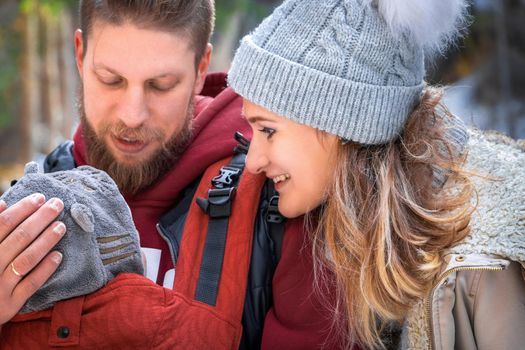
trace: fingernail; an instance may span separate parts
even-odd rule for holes
[[[58,264],[62,261],[62,257],[63,257],[61,253],[57,251],[56,253],[55,251],[51,258],[53,262],[56,262],[54,263]]]
[[[43,194],[39,193],[34,193],[36,194],[32,194],[30,197],[31,200],[35,205],[40,206],[45,202],[45,197]]]
[[[60,199],[56,198],[52,198],[49,202],[50,207],[55,210],[57,211],[61,211],[63,208],[63,203]]]
[[[6,209],[7,207],[7,205],[5,201],[1,200],[0,201],[0,209]]]
[[[57,234],[61,236],[65,233],[66,229],[66,228],[64,224],[65,223],[59,222],[58,223],[54,228],[53,231]]]

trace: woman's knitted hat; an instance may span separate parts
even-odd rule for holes
[[[399,135],[407,118],[417,101],[424,86],[424,52],[439,50],[461,30],[466,7],[465,1],[455,0],[288,0],[281,5],[250,34],[244,37],[233,61],[229,74],[229,84],[238,93],[248,100],[284,117],[362,144],[378,144],[388,142]]]

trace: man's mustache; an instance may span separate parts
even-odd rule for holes
[[[143,142],[159,141],[161,142],[166,139],[163,130],[151,128],[144,126],[140,126],[136,128],[130,128],[125,125],[121,120],[116,123],[112,124],[106,123],[101,125],[99,132],[101,136],[113,135],[119,138],[126,139],[134,141]]]

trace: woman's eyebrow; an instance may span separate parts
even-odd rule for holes
[[[270,122],[275,121],[271,119],[263,116],[256,115],[252,116],[249,116],[249,117],[243,114],[243,117],[247,119],[249,123],[255,123],[261,121],[268,121]]]

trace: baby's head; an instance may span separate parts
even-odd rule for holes
[[[104,172],[88,166],[83,166],[75,169],[46,174],[39,172],[37,164],[33,162],[26,165],[24,176],[0,198],[10,206],[27,196],[37,192],[45,195],[47,199],[54,197],[60,198],[64,203],[64,209],[58,219],[64,223],[67,229],[65,236],[54,248],[63,254],[62,262],[55,274],[28,300],[21,312],[27,312],[41,310],[52,306],[56,301],[90,293],[102,287],[120,272],[131,272],[143,274],[144,269],[142,264],[138,233],[134,225],[130,210],[113,180]]]

